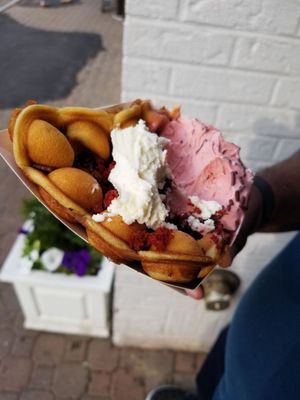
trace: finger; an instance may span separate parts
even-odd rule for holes
[[[246,241],[247,240],[242,237],[238,237],[235,241],[232,246],[228,248],[219,261],[218,264],[220,267],[225,268],[230,267],[235,257],[245,245]]]
[[[194,298],[192,299],[198,300],[202,299],[204,296],[204,292],[202,286],[197,287],[199,288],[193,289],[186,289],[186,292],[188,296]]]
[[[232,264],[235,253],[235,251],[233,248],[229,248],[222,257],[219,261],[218,264],[220,267],[225,268],[229,267]]]

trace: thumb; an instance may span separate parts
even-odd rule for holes
[[[185,289],[186,293],[189,297],[191,297],[196,300],[199,300],[203,298],[204,296],[204,292],[202,286],[200,286],[195,289]]]
[[[224,268],[229,267],[232,263],[236,255],[242,250],[245,245],[247,241],[247,238],[242,235],[239,235],[233,244],[233,245],[227,248],[222,257],[218,263],[219,266]]]
[[[223,268],[225,268],[229,267],[232,263],[235,255],[236,255],[237,251],[236,252],[235,246],[231,246],[233,247],[228,247],[228,248],[225,252],[220,260],[219,259],[218,265]]]

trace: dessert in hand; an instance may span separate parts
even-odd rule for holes
[[[77,107],[61,108],[31,104],[14,112],[9,125],[9,132],[12,139],[15,160],[26,176],[37,185],[42,198],[54,213],[65,220],[79,224],[85,228],[88,240],[93,246],[115,262],[136,266],[141,265],[146,273],[156,279],[169,282],[184,283],[203,277],[215,266],[225,249],[234,239],[244,216],[253,177],[251,171],[245,168],[239,157],[239,148],[233,144],[226,142],[219,131],[194,119],[189,120],[181,116],[178,107],[171,111],[165,108],[155,109],[149,101],[137,100],[130,104],[117,106],[106,109],[90,109]]]

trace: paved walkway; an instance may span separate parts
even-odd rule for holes
[[[129,348],[118,349],[111,345],[110,340],[104,340],[28,331],[23,328],[23,318],[13,290],[9,284],[0,284],[0,400],[123,400],[142,400],[148,390],[157,384],[171,382],[180,384],[186,387],[193,387],[193,377],[196,367],[202,363],[204,355],[167,351],[144,350]],[[73,5],[43,9],[37,6],[37,1],[23,1],[9,10],[4,14],[26,27],[58,32],[87,32],[101,35],[104,50],[89,59],[76,78],[76,84],[65,98],[58,98],[51,104],[93,106],[118,102],[120,94],[121,58],[122,24],[112,18],[110,14],[100,13],[101,2],[96,0],[80,0]],[[14,240],[20,223],[19,211],[22,197],[29,195],[1,160],[0,165],[0,213],[1,217],[0,232],[0,265]],[[0,127],[6,126],[10,110],[0,105]]]
[[[169,382],[177,383],[188,388],[193,386],[193,377],[196,366],[202,363],[204,355],[167,351],[145,350],[130,348],[124,348],[120,349],[112,346],[109,340],[94,339],[67,335],[53,334],[25,330],[22,325],[23,319],[12,288],[7,284],[0,285],[0,400],[69,400],[73,399],[88,400],[143,400],[147,391],[158,384]]]

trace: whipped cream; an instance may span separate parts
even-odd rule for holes
[[[96,222],[103,222],[111,215],[108,213],[97,213],[92,215],[92,219]]]
[[[136,221],[141,224],[145,224],[149,228],[155,229],[163,224],[168,214],[168,210],[162,201],[158,189],[163,187],[165,179],[168,174],[168,168],[166,159],[167,153],[165,148],[169,141],[168,139],[160,137],[154,133],[150,133],[143,120],[140,120],[136,126],[130,127],[123,129],[116,128],[111,132],[112,148],[113,148],[112,155],[116,165],[112,170],[108,178],[118,192],[119,196],[111,202],[107,210],[110,215],[120,215],[126,224],[130,224]]]

